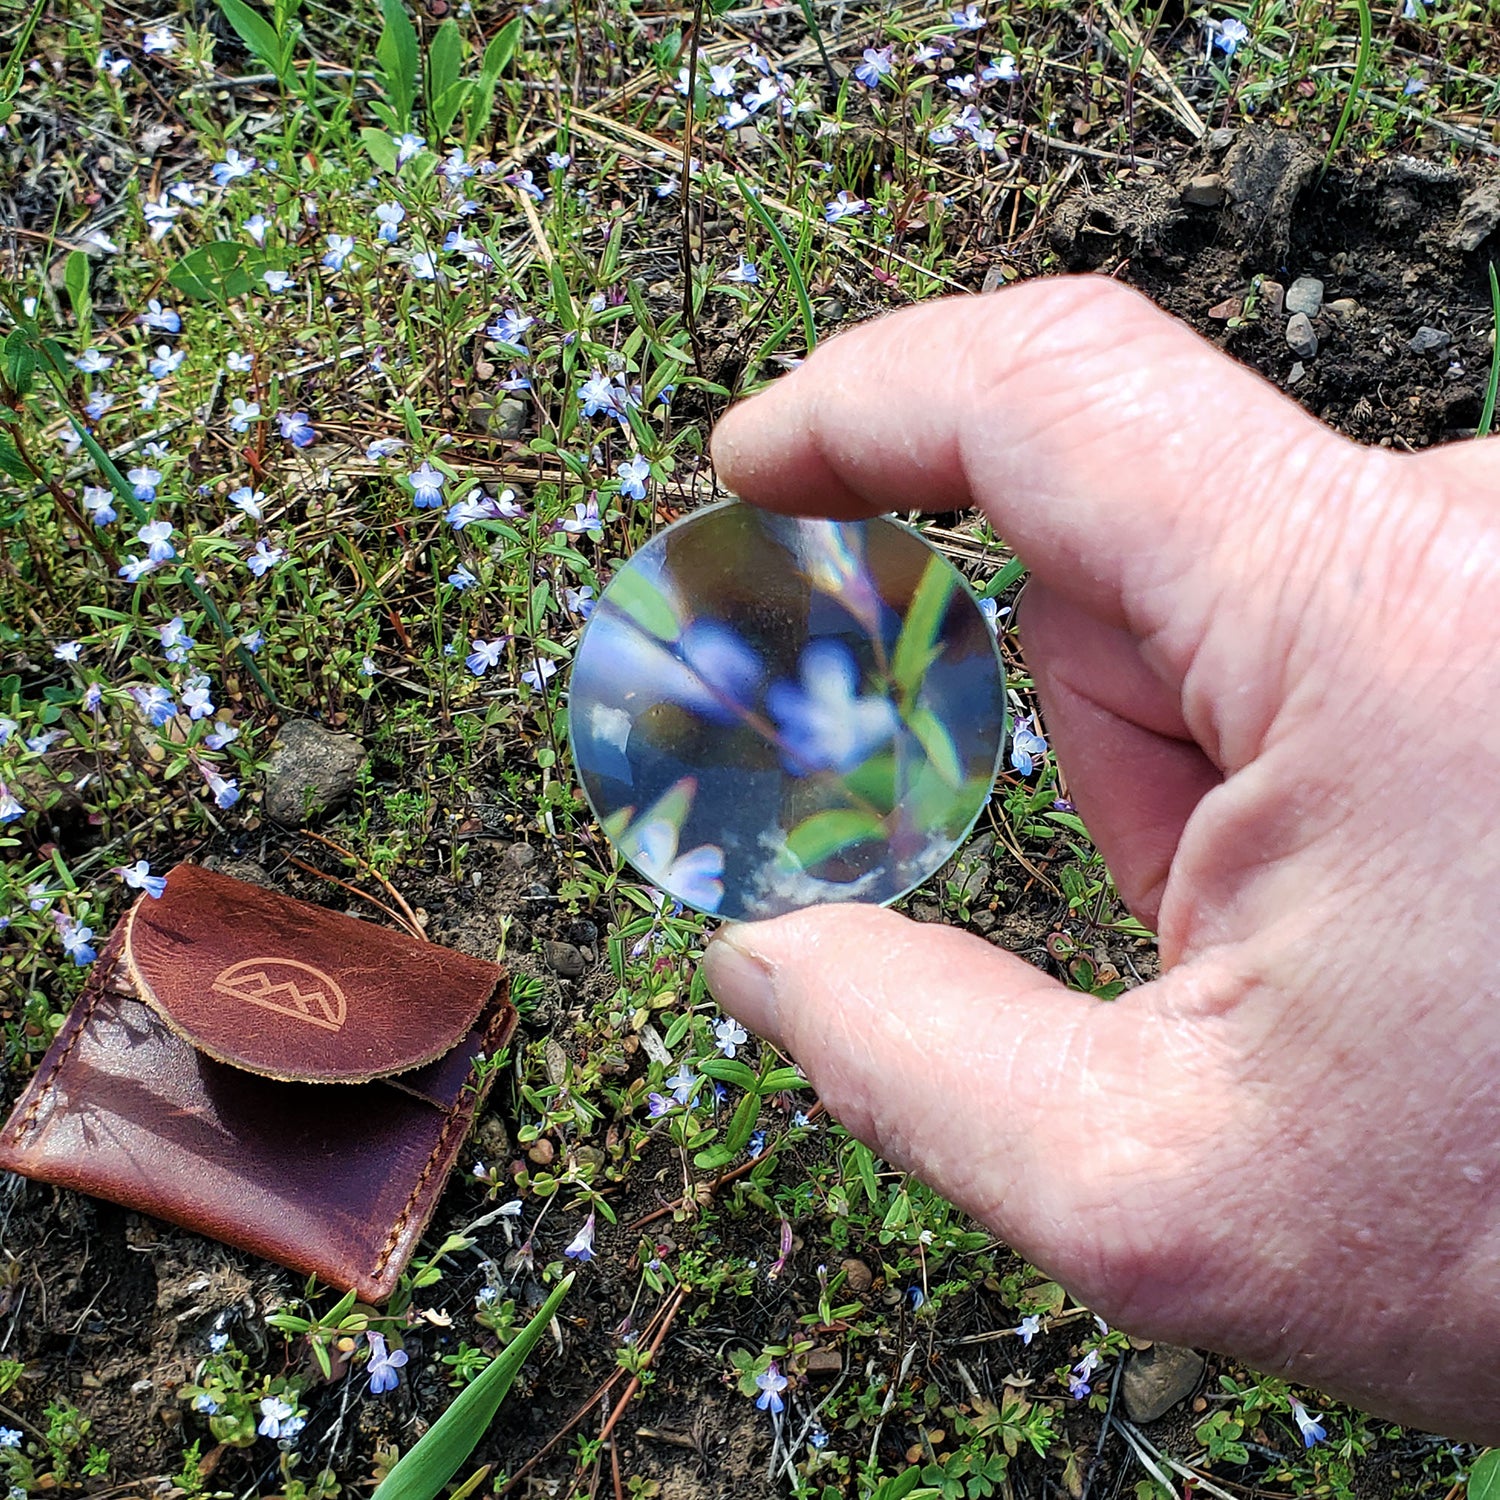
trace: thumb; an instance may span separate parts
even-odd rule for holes
[[[1161,1336],[1204,1323],[1207,1290],[1195,1281],[1216,1258],[1191,1238],[1217,1219],[1205,1203],[1216,1174],[1198,1170],[1207,1142],[1228,1138],[1229,1092],[1215,1076],[1210,1053],[1184,1033],[1181,1004],[1171,1026],[1160,1021],[1156,994],[1201,984],[1201,970],[1189,965],[1113,1004],[1076,993],[969,933],[916,923],[880,907],[838,905],[813,908],[768,922],[726,927],[710,943],[705,961],[708,984],[726,1010],[795,1057],[834,1118],[890,1162],[911,1170],[1109,1318]]]

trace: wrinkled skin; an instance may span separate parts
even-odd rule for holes
[[[1129,290],[1081,277],[914,308],[846,334],[720,423],[713,449],[725,485],[763,507],[848,518],[894,509],[979,506],[1033,572],[1020,610],[1023,644],[1068,788],[1132,910],[1160,933],[1163,977],[1108,1004],[1072,992],[978,937],[851,904],[725,930],[709,947],[709,983],[727,1010],[799,1059],[827,1106],[849,1129],[964,1207],[1110,1321],[1138,1334],[1221,1350],[1389,1417],[1463,1439],[1500,1441],[1500,1007],[1492,944],[1500,927],[1500,442],[1468,443],[1412,457],[1351,445]]]

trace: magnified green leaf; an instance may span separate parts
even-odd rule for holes
[[[531,1351],[540,1338],[572,1284],[575,1275],[569,1274],[558,1284],[530,1322],[460,1394],[415,1446],[396,1463],[374,1493],[374,1500],[433,1500],[467,1459],[485,1433]]]
[[[949,601],[957,582],[954,570],[941,556],[934,554],[928,561],[914,595],[893,654],[892,675],[896,686],[903,695],[910,696],[917,692],[928,669],[942,649],[936,644]]]
[[[610,592],[610,604],[618,608],[645,631],[663,642],[675,642],[681,634],[681,626],[667,594],[638,573],[622,570],[614,579]]]
[[[933,768],[946,784],[956,789],[963,781],[963,771],[957,750],[951,735],[934,713],[925,707],[911,710],[907,716],[908,726],[924,749]]]
[[[829,857],[864,841],[883,839],[886,835],[884,821],[872,813],[861,809],[831,809],[813,815],[797,825],[786,837],[786,854],[804,870],[811,869]]]

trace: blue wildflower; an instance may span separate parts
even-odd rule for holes
[[[140,527],[136,534],[138,540],[148,548],[148,561],[155,563],[164,562],[176,557],[176,550],[170,539],[174,530],[171,523],[165,520],[157,520]]]
[[[1297,1425],[1305,1447],[1309,1449],[1327,1438],[1326,1428],[1315,1417],[1310,1414],[1302,1403],[1295,1398],[1289,1398],[1292,1415]]]
[[[759,1409],[778,1414],[783,1411],[785,1405],[781,1393],[787,1389],[789,1381],[779,1370],[776,1361],[772,1360],[765,1371],[756,1376],[755,1384],[760,1394],[756,1397],[756,1404]]]
[[[60,924],[60,935],[64,949],[76,966],[83,967],[93,962],[97,956],[95,948],[89,944],[93,934],[92,928],[68,921]]]
[[[1025,715],[1017,721],[1013,730],[1010,764],[1022,777],[1031,776],[1038,760],[1048,752],[1047,740],[1034,731],[1031,715]]]
[[[131,889],[141,890],[154,899],[159,899],[164,895],[167,883],[167,876],[152,876],[149,862],[141,858],[131,866],[115,867],[112,871]]]
[[[388,1352],[385,1336],[374,1330],[365,1333],[370,1352],[368,1369],[370,1377],[370,1395],[379,1395],[396,1388],[399,1382],[399,1370],[408,1363],[409,1356],[403,1348]]]
[[[433,468],[429,461],[424,460],[420,468],[406,476],[413,489],[414,508],[437,508],[443,505],[442,490],[447,481],[447,475]]]
[[[863,52],[863,61],[853,69],[855,79],[871,90],[878,88],[881,80],[891,74],[893,67],[893,46],[888,46],[879,49],[865,48]]]
[[[256,578],[260,578],[285,557],[285,550],[278,547],[272,547],[263,538],[258,540],[254,549],[245,559],[246,566]]]
[[[583,1225],[563,1253],[565,1257],[575,1259],[581,1262],[589,1262],[593,1257],[593,1246],[596,1217],[592,1210]]]
[[[256,159],[252,156],[243,156],[236,148],[228,148],[224,161],[215,164],[211,169],[211,175],[215,183],[222,188],[228,187],[232,182],[250,174],[256,166]]]
[[[457,590],[463,591],[474,586],[479,582],[477,578],[465,565],[460,565],[451,573],[447,577],[447,582]]]
[[[185,351],[173,351],[169,345],[161,344],[156,347],[155,357],[148,361],[148,370],[152,377],[158,380],[166,378],[174,374],[187,355]]]
[[[157,487],[160,483],[162,476],[161,471],[145,466],[139,466],[128,470],[127,477],[132,486],[134,498],[145,503],[155,502]]]
[[[15,797],[4,783],[0,781],[0,826],[13,822],[25,816],[25,810],[23,806]]]
[[[647,494],[646,483],[651,477],[649,464],[643,455],[637,454],[630,459],[617,465],[617,474],[620,484],[620,494],[624,497],[644,502]]]
[[[483,676],[489,669],[498,665],[504,649],[510,638],[503,636],[490,641],[486,641],[477,637],[472,640],[470,653],[466,656],[466,666],[476,676]]]
[[[291,413],[279,413],[276,418],[281,435],[299,449],[309,446],[316,440],[317,435],[311,424],[308,414],[304,411],[296,411]]]
[[[98,486],[86,486],[82,495],[82,503],[89,512],[94,525],[99,528],[117,520],[117,513],[113,506],[113,494],[109,489]]]

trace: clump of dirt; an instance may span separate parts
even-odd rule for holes
[[[1374,444],[1410,450],[1472,435],[1480,416],[1491,356],[1492,324],[1488,271],[1500,209],[1500,187],[1493,176],[1423,159],[1396,157],[1357,171],[1321,170],[1321,156],[1296,136],[1253,129],[1215,131],[1171,172],[1136,167],[1106,191],[1082,191],[1062,206],[1051,227],[1051,243],[1069,269],[1103,271],[1136,286],[1346,435]],[[1321,306],[1309,317],[1316,353],[1292,347],[1292,313],[1279,299],[1301,277],[1322,282]],[[1207,414],[1217,441],[1233,441],[1234,413]]]

